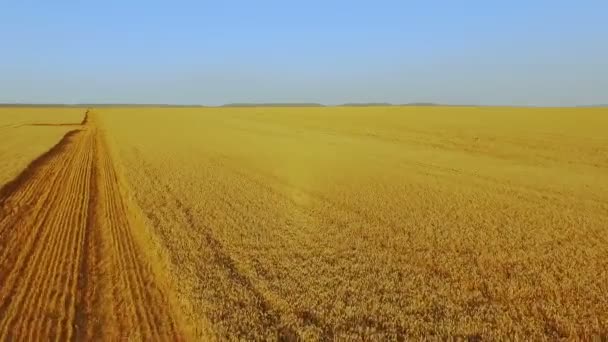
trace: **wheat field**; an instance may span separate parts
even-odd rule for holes
[[[420,107],[118,108],[0,109],[0,167],[0,339],[273,340],[391,340],[456,337],[490,339],[543,339],[608,336],[608,108]]]
[[[60,140],[62,136],[70,130],[69,123],[77,123],[82,120],[83,110],[72,108],[4,108],[0,108],[0,161],[0,186],[12,180],[34,159],[45,152]]]

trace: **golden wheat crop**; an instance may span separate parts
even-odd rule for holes
[[[193,323],[209,325],[217,338],[333,340],[460,336],[494,338],[515,337],[534,339],[599,335],[608,331],[608,109],[569,108],[406,107],[331,108],[116,108],[100,110],[108,141],[142,216],[160,267],[175,285],[180,308]]]
[[[14,178],[33,160],[58,142],[63,135],[69,131],[70,127],[61,125],[69,122],[78,123],[82,118],[83,109],[68,108],[33,108],[1,107],[0,113],[0,187]],[[41,126],[37,124],[44,124],[47,126]]]
[[[174,304],[173,285],[158,271],[162,260],[148,253],[148,238],[140,220],[137,205],[129,201],[128,192],[106,142],[105,133],[96,113],[79,109],[78,122],[57,123],[42,121],[9,126],[3,133],[3,140],[13,142],[7,158],[15,158],[32,143],[41,150],[53,131],[64,128],[69,130],[41,155],[36,157],[15,177],[0,186],[0,340],[62,340],[185,340],[189,335],[188,327]],[[33,119],[44,119],[47,115],[40,115]],[[204,338],[204,329],[196,337]]]

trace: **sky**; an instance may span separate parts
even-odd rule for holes
[[[154,1],[0,0],[0,103],[144,103],[217,105],[235,102],[313,102],[327,104],[354,102],[430,102],[450,104],[566,106],[608,103],[608,1],[573,0],[451,1],[355,1],[310,0],[304,1]]]

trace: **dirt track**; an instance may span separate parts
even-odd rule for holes
[[[36,160],[13,181],[0,189],[0,298],[0,339],[46,340],[109,339],[179,340],[184,338],[177,319],[159,279],[153,272],[136,239],[137,222],[122,194],[120,183],[103,135],[92,114],[87,116],[54,147]]]

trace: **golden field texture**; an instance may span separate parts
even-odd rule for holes
[[[82,120],[83,109],[73,108],[30,108],[0,107],[0,186],[15,178],[31,161],[46,151],[60,140],[62,136],[70,130],[69,126],[63,124],[78,123]]]
[[[101,114],[125,175],[171,277],[180,286],[175,288],[188,316],[206,321],[220,338],[271,339],[279,337],[309,340],[388,339],[441,336],[556,338],[608,333],[608,111],[604,109],[557,109],[437,107],[110,109]]]
[[[54,146],[30,163],[17,177],[0,187],[0,340],[42,341],[47,340],[183,340],[187,335],[171,306],[172,289],[155,273],[154,258],[145,254],[146,239],[141,237],[141,224],[136,211],[127,199],[106,144],[104,133],[95,113],[89,113],[84,117],[82,108],[79,112],[80,123],[65,125],[70,129]],[[37,142],[35,132],[18,127],[20,134]],[[13,145],[18,149],[28,147],[24,145]],[[42,127],[51,130],[58,127]]]
[[[0,178],[0,340],[94,339],[165,340],[394,340],[458,336],[487,339],[517,338],[534,340],[608,336],[608,108],[379,107],[273,108],[101,108],[60,120],[67,112],[36,108],[31,120],[9,118],[0,108],[0,156],[4,161],[23,155],[21,170]],[[19,126],[23,123],[70,124],[65,127]],[[41,151],[22,154],[31,144]]]

